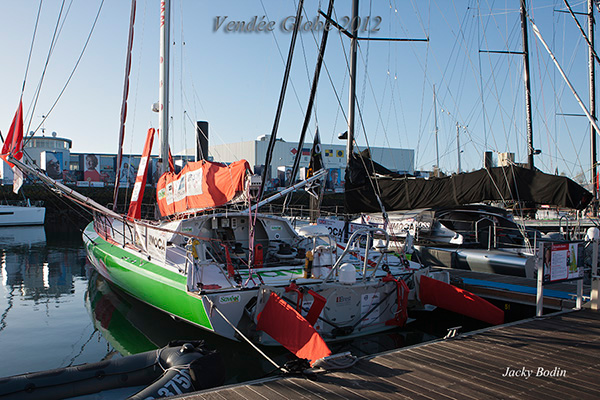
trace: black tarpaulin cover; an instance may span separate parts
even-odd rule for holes
[[[370,159],[368,151],[359,154],[354,154],[346,171],[345,188],[345,205],[347,213],[370,212],[381,211],[375,194],[374,179],[372,184],[368,177],[376,177],[382,203],[386,211],[436,207],[444,207],[476,203],[484,201],[518,201],[577,209],[584,209],[592,199],[592,194],[584,188],[567,177],[546,174],[542,172],[515,166],[483,169],[474,172],[454,175],[446,177],[428,179],[408,177],[394,173]]]

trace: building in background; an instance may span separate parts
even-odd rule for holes
[[[72,140],[58,137],[54,131],[51,136],[29,137],[25,139],[24,154],[23,162],[30,165],[34,165],[45,171],[48,176],[64,183],[82,186],[102,187],[114,185],[116,174],[116,154],[84,153],[71,152]],[[133,187],[141,155],[124,154],[121,166],[120,186],[125,188]],[[13,185],[13,172],[6,162],[1,162],[0,173],[0,184]],[[154,184],[158,179],[156,169],[158,156],[151,156],[148,171],[148,184]],[[174,161],[176,172],[181,170],[186,163],[194,160],[194,156],[176,155]]]
[[[261,174],[264,167],[264,161],[271,135],[262,135],[255,140],[228,144],[209,146],[209,155],[216,161],[231,162],[243,159],[247,160],[255,173]],[[298,148],[298,142],[287,142],[281,139],[277,139],[272,156],[271,168],[267,173],[270,188],[289,186],[289,177]],[[324,167],[329,170],[325,188],[332,191],[343,191],[346,162],[346,144],[326,144],[322,143],[321,150],[323,155]],[[395,172],[414,175],[414,150],[410,149],[371,147],[370,152],[374,161]],[[296,179],[304,179],[303,169],[308,166],[312,141],[305,144],[301,151],[300,172]]]
[[[52,136],[27,136],[24,140],[24,156],[23,161],[28,164],[33,164],[48,172],[50,176],[56,179],[61,177],[62,171],[69,169],[68,165],[72,143],[71,139],[62,138],[58,137],[56,132],[52,132]],[[0,177],[3,184],[12,184],[13,178],[13,172],[6,162],[2,162],[2,166],[0,169]]]
[[[37,165],[51,177],[69,184],[98,187],[114,185],[116,174],[116,154],[84,153],[71,152],[72,143],[71,139],[59,138],[54,131],[51,137],[31,137],[25,146],[24,162]],[[270,136],[265,134],[252,141],[208,146],[208,160],[218,162],[229,163],[243,159],[248,161],[255,174],[262,174]],[[274,149],[271,166],[267,172],[267,189],[277,190],[291,184],[291,172],[299,143],[277,139]],[[346,163],[346,145],[342,144],[321,144],[324,166],[329,171],[325,181],[325,190],[333,192],[343,192]],[[414,175],[414,150],[410,149],[374,147],[370,149],[373,160],[395,172]],[[126,188],[133,187],[141,155],[124,154],[122,159],[119,185]],[[195,148],[174,155],[174,162],[177,173],[188,161],[194,161],[197,155]],[[305,170],[310,160],[311,141],[300,150],[301,154],[300,170],[296,180],[305,179]],[[148,172],[148,184],[154,184],[158,179],[156,169],[158,156],[151,156]],[[3,184],[12,184],[12,172],[5,162],[0,172]],[[208,127],[204,126],[203,131],[208,143]]]

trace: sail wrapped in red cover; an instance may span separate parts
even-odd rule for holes
[[[243,192],[247,173],[250,169],[249,164],[246,160],[241,160],[228,165],[201,160],[201,161],[188,163],[178,175],[168,171],[162,175],[157,184],[157,201],[161,215],[166,216],[196,210],[202,210],[227,204]]]

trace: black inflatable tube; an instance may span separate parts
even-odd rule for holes
[[[203,349],[203,343],[175,342],[164,348],[117,359],[35,373],[24,374],[0,379],[0,399],[61,399],[120,388],[146,386],[131,399],[143,399],[149,397],[166,397],[170,391],[174,395],[220,385],[223,383],[225,373],[223,363],[219,354]],[[205,375],[211,379],[196,379]],[[197,369],[206,369],[206,371],[194,371]]]

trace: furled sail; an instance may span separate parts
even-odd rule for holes
[[[199,210],[222,206],[232,201],[243,193],[247,173],[250,169],[247,160],[241,160],[228,165],[203,160],[201,161],[188,163],[179,174],[167,172],[162,175],[157,184],[157,201],[161,215],[165,216]]]
[[[396,174],[371,160],[367,150],[360,154],[353,154],[346,172],[345,189],[345,204],[347,213],[368,212],[381,212],[376,194],[378,194],[386,211],[436,207],[444,207],[476,203],[484,201],[517,201],[579,209],[584,209],[592,199],[592,194],[587,190],[567,177],[552,175],[537,171],[515,166],[491,168],[439,178],[423,179]]]

